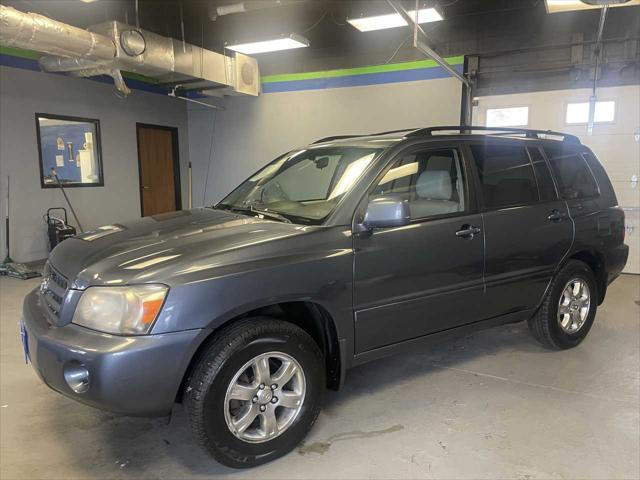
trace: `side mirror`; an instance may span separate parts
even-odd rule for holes
[[[410,207],[407,201],[397,197],[389,196],[381,196],[370,200],[361,226],[368,230],[379,228],[399,227],[409,224],[410,220]]]

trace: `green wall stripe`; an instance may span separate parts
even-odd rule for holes
[[[145,83],[156,85],[159,83],[156,79],[139,74],[132,72],[122,71],[122,76],[127,79],[130,79],[139,81]]]
[[[326,78],[330,78],[377,73],[382,73],[407,70],[438,67],[438,64],[433,60],[428,59],[416,61],[391,64],[378,65],[354,68],[322,71],[270,75],[261,77],[262,83],[269,83]],[[451,65],[460,65],[464,63],[464,56],[456,56],[444,59]]]
[[[0,45],[0,54],[5,55],[9,55],[11,56],[24,58],[33,59],[37,60],[42,54],[34,51],[26,50],[10,47]]]

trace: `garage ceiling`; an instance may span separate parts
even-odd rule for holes
[[[295,33],[303,35],[310,40],[310,48],[259,55],[262,74],[347,67],[419,59],[423,56],[411,47],[410,28],[403,28],[361,33],[346,22],[347,17],[392,11],[385,0],[304,0],[276,8],[269,8],[210,18],[210,13],[218,6],[239,2],[227,0],[139,0],[139,19],[141,27],[174,38],[181,38],[181,6],[186,41],[222,53],[225,44],[249,41],[284,34]],[[421,5],[438,5],[444,13],[445,21],[422,25],[435,48],[443,56],[463,54],[488,54],[532,46],[566,44],[576,30],[583,31],[585,41],[595,34],[599,17],[597,12],[588,11],[548,15],[543,0],[421,0]],[[76,26],[84,27],[104,21],[115,19],[135,24],[135,0],[94,0],[89,3],[79,0],[2,0],[3,4],[10,5],[23,11],[34,11]],[[617,37],[636,36],[640,28],[640,7],[612,9],[609,15],[607,30]],[[407,0],[405,4],[409,10],[415,2]],[[248,0],[253,3],[266,0]],[[623,28],[611,24],[624,24]],[[611,35],[605,30],[605,38]]]

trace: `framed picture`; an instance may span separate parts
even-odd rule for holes
[[[70,187],[104,186],[101,152],[99,120],[48,114],[36,113],[36,130],[38,139],[39,163],[40,179],[42,188],[59,188],[55,176],[56,175],[65,188]]]

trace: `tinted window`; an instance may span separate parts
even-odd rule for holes
[[[579,153],[568,152],[561,148],[545,147],[546,152],[549,157],[549,161],[557,182],[560,196],[565,199],[572,199],[593,197],[598,195],[598,188],[595,180],[586,162]]]
[[[413,152],[400,158],[385,175],[374,189],[372,196],[398,196],[410,202],[411,219],[417,219],[464,211],[464,197],[462,167],[456,151],[448,149]]]
[[[556,199],[556,194],[554,184],[548,167],[538,147],[534,148],[528,148],[529,153],[536,177],[540,198],[543,200],[551,200]]]
[[[497,208],[537,202],[539,198],[534,172],[528,156],[524,146],[512,145],[475,145],[471,147],[481,182],[484,204],[486,208]]]

